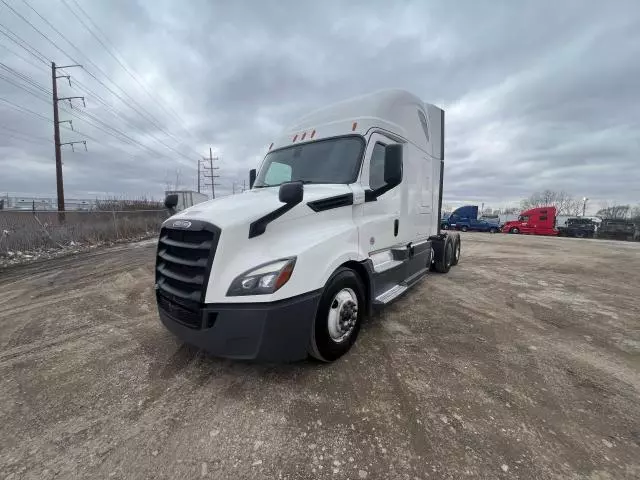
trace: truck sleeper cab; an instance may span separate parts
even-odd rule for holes
[[[556,207],[550,206],[546,207],[540,207],[531,209],[521,212],[517,220],[505,222],[502,228],[502,233],[543,235],[550,236],[558,235],[558,231],[556,228]]]
[[[445,273],[459,261],[461,248],[458,233],[440,233],[444,155],[444,111],[402,90],[386,90],[332,105],[305,116],[272,143],[257,173],[252,172],[251,189],[239,195],[215,199],[184,210],[163,223],[158,243],[155,287],[160,319],[167,329],[186,342],[222,357],[271,361],[293,361],[312,355],[322,361],[334,361],[351,348],[368,313],[393,301],[432,270]]]

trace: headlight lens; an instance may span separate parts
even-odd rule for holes
[[[295,258],[288,258],[269,263],[255,268],[244,273],[237,277],[232,283],[227,292],[227,296],[259,295],[273,293],[287,283],[291,276],[295,265]]]

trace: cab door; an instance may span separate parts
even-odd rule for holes
[[[523,233],[530,233],[533,231],[533,227],[532,223],[533,219],[533,215],[527,215],[521,217],[519,228],[522,234]]]
[[[379,196],[375,197],[370,193],[385,185],[384,175],[385,147],[390,144],[398,143],[380,133],[374,133],[370,136],[365,154],[361,178],[361,184],[365,191],[365,201],[362,205],[361,215],[357,215],[355,219],[359,229],[360,251],[369,253],[387,249],[402,242],[407,227],[401,219],[402,190],[406,182],[403,182]]]

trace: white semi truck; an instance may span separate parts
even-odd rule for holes
[[[167,329],[184,341],[221,357],[285,362],[304,358],[309,354],[323,361],[335,361],[353,346],[366,315],[396,299],[432,270],[445,273],[460,260],[460,239],[458,233],[440,231],[444,158],[444,111],[403,90],[385,90],[332,105],[307,115],[272,142],[259,170],[251,172],[252,188],[242,194],[215,199],[181,211],[163,223],[158,244],[155,285],[160,319]]]

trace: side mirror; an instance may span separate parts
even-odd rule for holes
[[[302,202],[303,198],[303,183],[300,181],[295,181],[293,182],[286,182],[281,184],[279,190],[279,200],[286,204],[294,205]]]
[[[164,206],[168,209],[172,211],[174,210],[178,203],[178,195],[176,194],[171,194],[167,195],[164,202]]]
[[[256,178],[256,173],[257,175],[256,169],[251,169],[249,172],[249,183],[250,189],[252,188],[255,182]]]
[[[392,144],[385,147],[384,179],[386,184],[387,190],[392,188],[400,184],[402,180],[403,168],[402,170],[403,158],[403,144]]]

